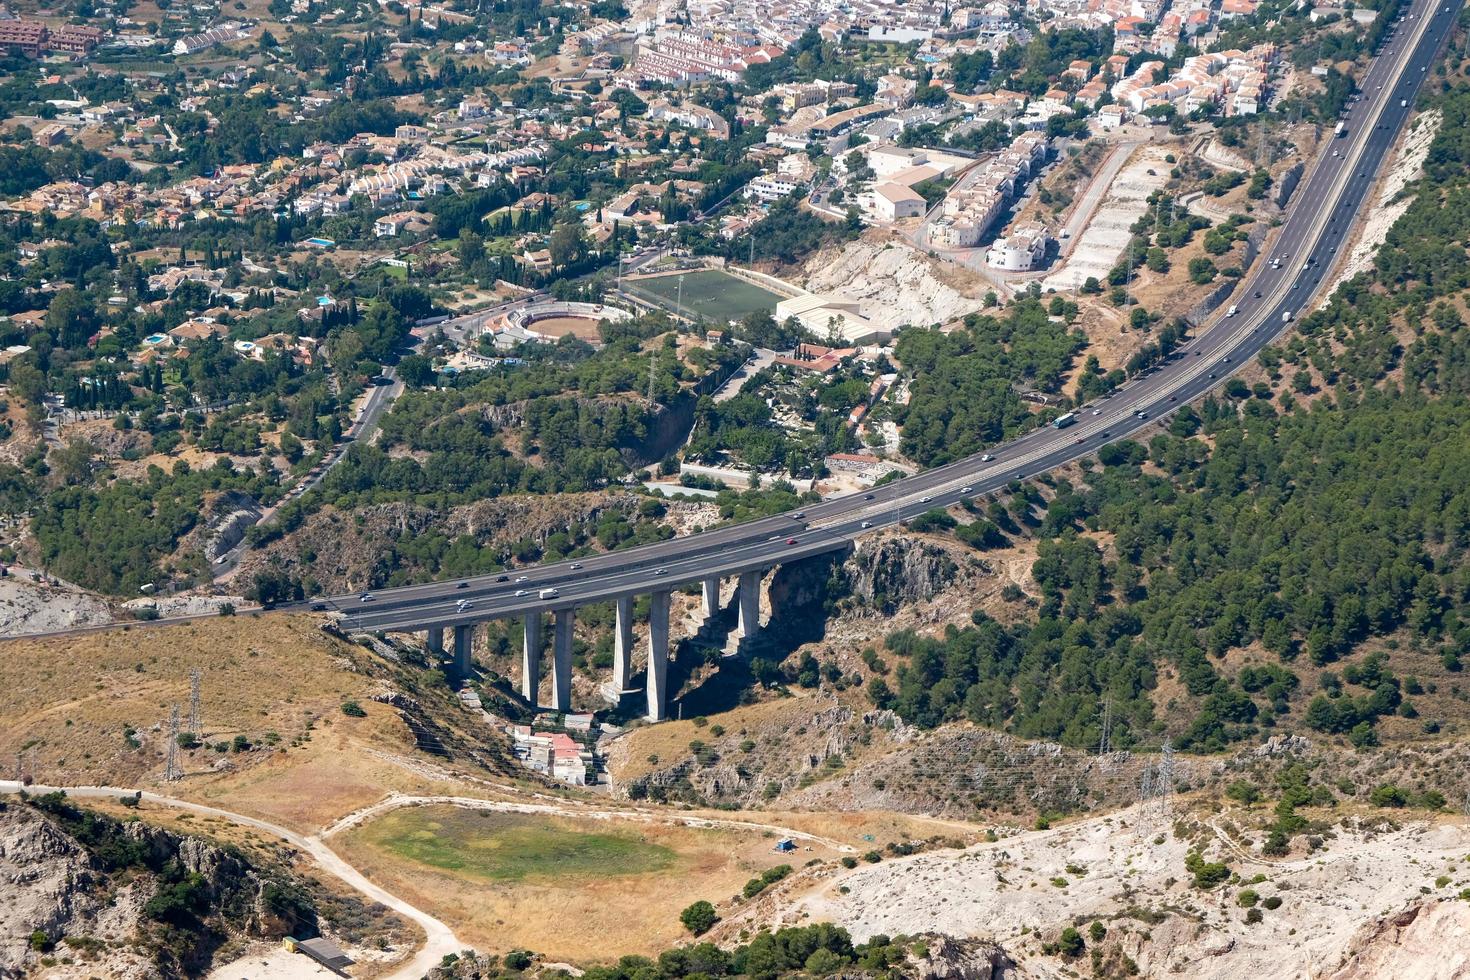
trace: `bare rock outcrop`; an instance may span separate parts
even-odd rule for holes
[[[913,961],[912,966],[916,980],[1020,980],[1024,975],[1019,972],[1015,963],[1003,948],[995,943],[983,940],[937,935],[925,938],[926,955]]]
[[[1371,978],[1392,977],[1402,980],[1447,980],[1470,975],[1470,905],[1460,901],[1429,901],[1376,919],[1363,927],[1348,946],[1342,967],[1331,975],[1331,980],[1367,980]]]

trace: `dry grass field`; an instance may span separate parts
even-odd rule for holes
[[[333,839],[333,848],[356,867],[371,868],[374,881],[451,925],[462,939],[485,951],[531,948],[551,957],[578,961],[611,961],[624,954],[654,954],[686,935],[679,921],[680,910],[697,900],[724,901],[763,870],[785,862],[797,866],[814,857],[832,858],[835,854],[819,849],[781,856],[773,851],[774,836],[760,831],[708,830],[640,820],[586,819],[488,812],[445,806],[399,808]]]
[[[411,735],[395,709],[369,700],[386,683],[374,678],[397,668],[364,648],[337,640],[318,629],[313,618],[268,615],[229,617],[177,626],[110,631],[69,637],[7,641],[0,659],[0,759],[13,760],[23,750],[26,774],[41,784],[157,786],[163,774],[171,707],[181,705],[181,728],[188,729],[191,669],[202,670],[199,747],[178,752],[185,778],[168,786],[169,793],[269,819],[300,830],[315,831],[350,811],[381,799],[387,792],[475,794],[472,786],[447,782],[414,751]],[[366,717],[348,717],[341,708],[350,699],[365,709]]]

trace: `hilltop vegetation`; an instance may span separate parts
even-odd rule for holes
[[[1325,310],[1305,317],[1291,336],[1261,354],[1262,381],[1232,380],[1197,409],[1180,410],[1160,432],[1106,447],[1072,479],[1047,477],[955,516],[939,514],[918,522],[986,549],[1024,536],[1040,539],[1033,576],[1043,595],[1035,621],[1006,627],[977,612],[973,625],[930,640],[899,632],[885,646],[902,661],[893,677],[869,682],[872,700],[925,727],[962,717],[1029,736],[1095,746],[1104,698],[1125,729],[1114,746],[1156,741],[1168,730],[1180,746],[1209,751],[1274,728],[1347,735],[1358,746],[1375,745],[1382,717],[1418,718],[1413,701],[1436,683],[1402,674],[1400,648],[1452,688],[1470,638],[1470,572],[1464,559],[1470,525],[1470,442],[1463,423],[1470,408],[1469,338],[1462,297],[1470,283],[1460,238],[1470,213],[1470,89],[1456,84],[1431,99],[1446,114],[1414,203],[1394,228],[1371,270],[1346,283]],[[1179,679],[1169,696],[1188,706],[1165,718],[1157,686],[1164,672]],[[1441,719],[1427,718],[1410,726],[1438,732]],[[1241,668],[1240,651],[1250,652],[1253,665]],[[969,450],[939,442],[952,455]]]

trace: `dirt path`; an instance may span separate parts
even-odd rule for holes
[[[366,897],[400,914],[419,925],[425,931],[426,941],[411,958],[383,976],[382,980],[419,980],[448,953],[461,951],[465,948],[446,924],[375,885],[324,844],[320,835],[304,836],[272,823],[217,808],[140,790],[143,801],[208,816],[219,817],[282,839],[310,855],[322,869],[333,875]],[[70,797],[81,799],[114,799],[136,792],[129,789],[106,787],[52,787],[39,785],[24,787],[12,780],[0,780],[0,792],[18,792],[24,788],[27,792],[40,793],[62,790]]]
[[[393,794],[381,801],[348,814],[321,832],[318,837],[323,839],[355,827],[378,815],[404,806],[435,805],[448,805],[507,813],[538,814],[601,820],[623,820],[671,824],[694,828],[712,829],[717,828],[769,832],[819,845],[843,853],[855,852],[855,848],[832,839],[786,827],[752,821],[698,816],[685,816],[591,805],[575,806],[494,801],[468,797],[440,796],[409,796]]]

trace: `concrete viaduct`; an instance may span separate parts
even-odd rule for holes
[[[671,648],[670,637],[673,588],[650,591],[645,692],[647,721],[662,721],[668,716],[667,670]],[[563,713],[571,710],[571,677],[576,606],[564,605],[551,609],[551,704],[544,706]],[[630,686],[635,672],[634,593],[615,596],[615,624],[612,678],[609,690],[617,699],[635,690]],[[520,692],[530,704],[538,706],[542,675],[543,634],[547,624],[545,615],[538,610],[521,613],[522,645]],[[471,676],[474,633],[483,620],[427,628],[426,649],[448,660],[453,672],[460,677]],[[734,635],[744,650],[760,631],[760,591],[765,570],[757,569],[738,573],[735,594],[737,625]],[[721,576],[712,576],[701,579],[701,613],[709,622],[721,613]],[[452,645],[446,648],[446,634]]]
[[[341,613],[344,629],[427,633],[429,648],[443,652],[446,629],[453,632],[453,669],[468,674],[474,626],[484,621],[520,618],[526,632],[521,690],[534,703],[539,691],[542,614],[552,616],[553,708],[570,709],[573,628],[576,608],[601,601],[617,603],[614,688],[625,691],[632,671],[632,615],[635,596],[651,595],[646,717],[656,721],[666,717],[671,592],[687,583],[702,585],[706,617],[716,613],[721,579],[737,578],[738,633],[747,643],[757,634],[761,575],[780,564],[846,549],[856,537],[903,523],[922,512],[998,491],[1139,433],[1224,382],[1316,303],[1351,238],[1354,223],[1412,107],[1421,84],[1454,23],[1460,2],[1416,0],[1388,35],[1359,85],[1361,96],[1344,110],[1342,138],[1328,139],[1294,196],[1293,206],[1266,252],[1285,261],[1259,262],[1232,298],[1238,315],[1217,317],[1180,349],[1103,400],[1076,409],[1074,423],[1061,429],[1044,426],[1010,443],[862,493],[822,501],[797,511],[620,551],[498,575],[388,589],[374,596],[351,595],[316,601],[311,608]]]

